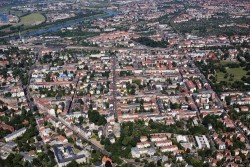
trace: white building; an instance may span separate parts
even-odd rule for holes
[[[179,135],[176,137],[178,143],[183,142],[185,143],[188,142],[187,136]]]
[[[204,135],[200,136],[195,136],[196,141],[199,149],[206,148],[210,148],[210,145],[206,136]]]
[[[10,134],[4,137],[5,141],[8,142],[13,140],[22,135],[26,132],[26,128],[22,128],[18,130],[13,132],[13,133]]]
[[[144,148],[140,149],[136,147],[132,147],[131,149],[131,153],[133,158],[140,158],[142,154],[143,155],[148,155],[152,156],[153,155],[157,152],[156,151],[154,148]]]

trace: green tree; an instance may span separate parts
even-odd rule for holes
[[[79,166],[77,162],[74,160],[72,160],[69,164],[68,163],[66,167],[78,167]]]
[[[83,116],[80,116],[78,119],[79,123],[82,124],[83,124],[83,120],[84,120]]]
[[[227,105],[230,105],[231,101],[231,96],[226,96],[225,99]]]

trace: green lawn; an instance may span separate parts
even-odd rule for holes
[[[25,25],[36,25],[41,23],[45,21],[45,17],[40,13],[34,13],[27,15],[23,17],[22,16],[20,22]]]
[[[75,154],[76,154],[80,152],[80,150],[74,147],[73,146],[73,150]]]
[[[231,74],[234,75],[233,81],[241,80],[242,77],[246,75],[247,72],[244,70],[242,69],[244,68],[227,68],[226,70],[229,75]],[[229,78],[231,77],[229,77],[225,79],[224,77],[225,73],[219,72],[217,74],[216,72],[217,78],[217,80],[218,82],[223,81],[229,81]]]

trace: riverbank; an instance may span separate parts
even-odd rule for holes
[[[106,13],[96,15],[87,17],[70,20],[66,21],[67,22],[62,22],[52,25],[40,25],[39,30],[38,28],[35,30],[31,32],[29,31],[31,30],[27,30],[20,32],[23,38],[24,37],[28,37],[45,34],[50,32],[54,32],[66,27],[73,26],[83,22],[89,21],[93,21],[94,20],[103,18],[110,17],[117,15],[118,13],[114,11],[106,11]],[[14,33],[14,34],[3,36],[2,38],[9,40],[11,40],[19,38],[19,34],[18,33]]]

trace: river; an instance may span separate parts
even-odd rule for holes
[[[21,35],[23,36],[21,37],[28,37],[40,35],[50,32],[54,32],[60,30],[62,28],[73,26],[83,22],[92,21],[98,19],[110,17],[114,16],[118,14],[118,12],[114,11],[106,11],[106,14],[102,15],[89,17],[67,22],[68,23],[62,23],[58,25],[53,26],[49,28],[45,29],[38,30],[33,32],[29,32]],[[18,36],[20,35],[15,35],[7,38],[8,40],[12,40],[20,37]]]

